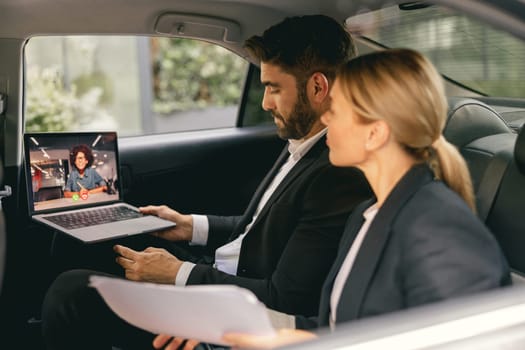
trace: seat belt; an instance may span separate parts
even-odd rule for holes
[[[503,177],[509,161],[505,159],[504,155],[500,152],[493,157],[484,173],[476,194],[477,202],[477,209],[479,218],[485,223],[492,208]]]

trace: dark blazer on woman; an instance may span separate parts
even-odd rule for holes
[[[243,239],[240,254],[237,275],[233,276],[217,270],[207,264],[197,264],[193,269],[188,280],[188,284],[233,284],[249,289],[264,303],[270,308],[293,314],[316,315],[318,310],[321,287],[334,261],[345,223],[350,213],[359,203],[371,197],[372,193],[364,176],[359,170],[352,168],[336,168],[329,163],[326,138],[322,137],[301,159],[286,176],[264,206],[247,235]],[[212,251],[239,236],[250,221],[264,191],[275,174],[271,170],[269,175],[260,185],[243,216],[233,217],[208,216],[209,222],[208,246]],[[287,149],[281,156],[283,160],[288,157]],[[276,168],[283,162],[277,161]]]
[[[496,240],[486,227],[471,211],[463,200],[442,182],[434,180],[431,170],[425,165],[416,165],[400,180],[377,213],[368,230],[343,289],[337,309],[336,324],[370,316],[377,315],[458,296],[503,286],[511,283],[508,265]],[[360,205],[349,218],[336,260],[323,286],[318,319],[296,318],[297,328],[311,328],[327,326],[329,322],[330,298],[334,281],[356,235],[364,221],[363,212],[374,203],[375,198]]]

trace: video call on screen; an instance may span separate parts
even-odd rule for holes
[[[32,200],[36,210],[44,209],[44,204],[48,207],[74,206],[85,204],[89,202],[103,202],[118,198],[117,173],[117,146],[116,133],[85,133],[72,135],[66,133],[62,134],[26,134],[25,144],[26,150],[29,154],[28,167],[27,171],[30,172],[30,187],[28,183],[28,192],[32,193]],[[80,191],[84,189],[92,189],[103,185],[104,191],[95,195],[88,195],[88,191]],[[85,158],[91,158],[90,164],[83,170],[78,168]],[[71,155],[76,148],[79,163],[72,162]],[[93,185],[88,178],[97,179],[97,184]],[[79,155],[79,149],[86,150]],[[87,157],[90,152],[92,157]]]

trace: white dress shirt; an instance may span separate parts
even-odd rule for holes
[[[339,303],[342,292],[348,277],[351,271],[357,255],[368,230],[378,211],[376,204],[374,204],[364,211],[363,216],[365,220],[353,242],[341,267],[335,279],[332,290],[330,300],[330,314],[329,323],[332,330],[335,328],[337,307]]]
[[[215,253],[215,262],[214,267],[221,271],[225,272],[232,275],[236,275],[242,241],[251,228],[257,217],[272,194],[288,173],[313,146],[320,138],[326,134],[326,128],[315,135],[305,140],[289,140],[288,150],[290,154],[287,160],[282,166],[264,193],[255,211],[251,221],[246,227],[243,233],[234,240],[218,248]],[[202,215],[192,215],[193,219],[193,234],[191,244],[205,245],[207,241],[209,228],[209,224],[206,216]],[[184,262],[178,272],[175,282],[176,285],[186,285],[189,275],[195,264],[188,262]]]

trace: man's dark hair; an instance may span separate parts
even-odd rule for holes
[[[84,153],[85,158],[88,162],[86,166],[86,168],[88,168],[93,164],[94,158],[91,150],[87,145],[83,144],[79,145],[77,145],[72,148],[70,154],[70,164],[71,164],[76,167],[75,161],[78,153],[80,152]]]
[[[322,72],[331,82],[335,78],[335,74],[339,66],[351,59],[357,54],[351,36],[338,22],[331,18],[323,15],[310,15],[298,17],[288,17],[281,22],[267,29],[262,36],[253,36],[246,40],[244,47],[252,57],[262,62],[276,65],[280,67],[286,72],[295,76],[298,81],[306,79],[316,72]]]

